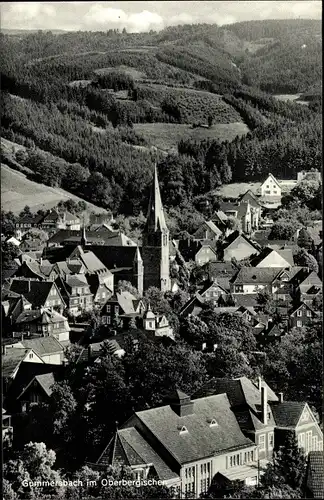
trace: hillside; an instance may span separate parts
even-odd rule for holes
[[[2,83],[2,134],[4,138],[28,147],[28,154],[21,160],[32,173],[32,180],[38,180],[52,187],[59,187],[99,206],[129,215],[136,215],[146,208],[148,188],[154,161],[167,173],[182,196],[168,196],[169,182],[161,171],[167,201],[170,205],[192,200],[230,182],[242,182],[248,177],[258,183],[270,171],[282,178],[295,178],[297,171],[321,165],[321,95],[321,41],[318,22],[298,20],[278,22],[266,21],[236,24],[223,27],[208,24],[175,26],[156,33],[83,32],[55,34],[48,32],[1,36],[4,49]],[[284,96],[285,102],[271,96],[277,94]],[[308,101],[308,107],[299,104]]]
[[[1,164],[1,209],[7,211],[11,211],[16,214],[20,213],[27,204],[34,213],[40,209],[46,210],[54,207],[62,200],[72,199],[77,202],[82,200],[80,198],[59,188],[53,188],[27,179],[26,175],[12,169],[5,164]],[[104,210],[88,202],[87,205],[87,212],[102,213]]]

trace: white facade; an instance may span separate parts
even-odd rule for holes
[[[260,188],[262,197],[280,197],[281,195],[281,188],[278,182],[272,174],[269,174],[268,178],[264,181]]]
[[[273,268],[271,267],[278,268],[290,268],[291,266],[282,256],[275,251],[273,251],[267,256],[258,264],[255,266],[258,268]]]

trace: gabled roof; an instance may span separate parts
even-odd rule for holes
[[[244,376],[239,378],[232,379],[224,378],[226,379],[215,378],[211,379],[204,387],[195,393],[193,397],[205,397],[214,394],[226,394],[232,407],[240,407],[245,405],[249,406],[252,410],[257,411],[259,406],[261,405],[261,392],[253,382]],[[265,381],[262,381],[262,385],[267,387],[267,393],[268,401],[277,402],[278,398]]]
[[[234,301],[236,306],[252,307],[256,307],[260,305],[258,301],[258,294],[233,294],[232,297]]]
[[[183,464],[209,457],[232,450],[241,449],[255,444],[244,436],[230,407],[229,400],[225,394],[221,394],[194,400],[192,414],[180,417],[169,405],[142,411],[135,413],[137,418],[161,444],[165,448],[173,455],[179,464]],[[215,419],[218,425],[210,427],[210,419]],[[188,430],[184,435],[180,435],[180,430],[183,426]],[[122,428],[128,427],[126,422]],[[135,422],[132,426],[137,427]]]
[[[52,354],[63,353],[63,347],[60,343],[56,338],[52,336],[44,337],[39,338],[22,340],[21,343],[27,348],[33,349],[40,357]]]
[[[276,425],[278,427],[295,429],[299,421],[306,404],[305,402],[298,402],[284,401],[281,403],[272,405],[272,410]]]
[[[51,371],[51,373],[47,373],[38,375],[35,376],[23,390],[17,398],[18,399],[19,399],[24,395],[27,390],[32,384],[35,380],[44,391],[48,397],[50,397],[52,393],[52,387],[55,383],[54,375]]]
[[[302,302],[296,306],[290,311],[289,310],[289,315],[292,316],[300,309],[303,308],[305,308],[309,310],[316,316],[320,315],[319,314],[319,313],[313,310],[309,305],[304,302]]]
[[[237,275],[232,277],[231,282],[236,285],[239,284],[256,284],[254,285],[263,284],[269,284],[273,283],[278,276],[282,271],[282,268],[265,268],[247,267],[243,267],[238,271]]]
[[[261,206],[259,202],[259,201],[253,192],[249,189],[244,194],[240,196],[240,200],[243,201],[249,201],[252,206],[262,207]]]
[[[308,455],[307,474],[307,486],[311,493],[313,498],[317,498],[319,499],[324,498],[324,458],[323,451],[310,451]]]
[[[287,265],[286,267],[293,266],[294,266],[293,253],[291,249],[283,249],[277,250],[267,247],[265,247],[258,256],[254,257],[251,261],[251,266],[255,267],[259,265],[265,258],[272,254],[274,255],[277,254],[281,257],[286,261]]]
[[[29,348],[24,348],[12,347],[7,349],[6,354],[2,356],[2,377],[8,377],[12,376],[15,371],[19,366],[29,353],[33,352],[36,354],[33,350]],[[39,358],[41,363],[43,361]]]
[[[50,281],[39,281],[18,279],[14,279],[10,285],[10,290],[22,295],[35,307],[39,307],[44,305],[52,287],[56,285]],[[60,295],[58,290],[59,297]]]
[[[211,221],[205,221],[204,223],[215,235],[219,235],[222,234],[222,231],[217,227],[215,223],[210,220]]]
[[[261,185],[261,187],[267,182],[269,178],[273,178],[272,179],[277,185],[281,190],[281,187],[279,183],[275,177],[274,177],[272,173],[269,173],[267,178],[266,179]]]
[[[239,244],[239,242],[244,242],[248,244],[256,250],[259,251],[259,249],[258,245],[249,239],[243,234],[240,234],[239,231],[235,231],[229,235],[226,240],[223,247],[224,250],[228,249],[229,247],[233,248]]]
[[[173,471],[172,471],[159,455],[144,438],[134,427],[127,428],[118,430],[114,439],[109,443],[107,447],[98,459],[97,463],[106,465],[110,464],[117,465],[121,464],[130,466],[146,464],[153,464],[159,479],[165,481],[180,477]]]
[[[117,302],[122,309],[125,314],[135,313],[135,307],[133,307],[138,305],[138,301],[136,297],[134,295],[127,291],[123,291],[119,293],[118,292],[111,297],[110,297],[106,303],[113,302]]]

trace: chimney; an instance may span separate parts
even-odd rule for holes
[[[261,397],[262,415],[262,421],[264,425],[267,425],[268,421],[267,401],[267,387],[263,386],[261,388]]]
[[[32,291],[31,290],[31,281],[32,280],[28,279],[28,292]]]
[[[283,392],[279,392],[278,397],[279,395],[279,402],[282,403],[283,403]]]
[[[24,335],[25,334],[21,333],[21,341],[25,340],[24,339]]]

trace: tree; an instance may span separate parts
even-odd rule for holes
[[[298,446],[297,440],[294,431],[286,434],[285,440],[278,450],[274,451],[273,461],[268,466],[261,480],[262,486],[278,487],[279,489],[284,485],[288,486],[299,493],[304,483],[306,468],[306,458],[304,453]]]
[[[32,214],[29,206],[27,205],[26,205],[23,210],[19,213],[19,217],[21,218],[27,216],[31,216]]]
[[[123,359],[123,364],[125,371],[125,382],[131,394],[135,411],[146,408],[155,406],[162,403],[164,398],[173,388],[178,387],[188,394],[191,394],[200,387],[206,379],[206,372],[201,352],[195,352],[182,342],[174,343],[164,339],[159,343],[149,340],[144,337],[139,342],[137,349],[132,348],[127,349]]]
[[[317,262],[316,259],[303,248],[295,254],[294,255],[294,261],[295,265],[308,268],[316,273],[320,272],[319,271],[319,267]]]
[[[307,250],[312,250],[314,247],[314,242],[306,228],[302,228],[299,232],[298,239],[297,237],[297,242],[298,246]]]
[[[61,477],[59,472],[52,468],[56,460],[56,455],[54,451],[47,448],[44,443],[35,443],[31,442],[25,445],[18,458],[13,459],[4,464],[3,471],[3,475],[7,482],[7,491],[10,490],[8,483],[10,484],[12,490],[17,494],[19,498],[26,499],[28,498],[33,499],[45,497],[47,495],[52,495],[57,498],[63,494],[64,488],[60,485]],[[37,481],[41,485],[34,486]],[[50,485],[53,481],[54,486]]]
[[[282,220],[277,220],[273,226],[272,225],[271,231],[268,237],[269,240],[276,240],[274,239],[283,240],[290,240],[300,225],[297,221],[293,221],[289,220],[288,221]]]
[[[12,211],[6,212],[2,210],[1,211],[1,232],[7,237],[14,235],[15,231],[15,225],[17,221],[17,217]]]
[[[15,269],[18,267],[14,260],[16,258],[21,254],[21,252],[17,246],[11,243],[4,242],[2,243],[1,244],[1,255],[2,269],[4,270]]]
[[[48,235],[45,231],[34,228],[34,229],[29,230],[27,233],[26,232],[22,238],[21,248],[25,251],[33,250],[38,249],[42,249],[48,239]]]
[[[135,296],[137,298],[139,298],[139,294],[136,288],[129,282],[124,280],[120,280],[117,284],[116,291],[117,293],[128,292]]]

